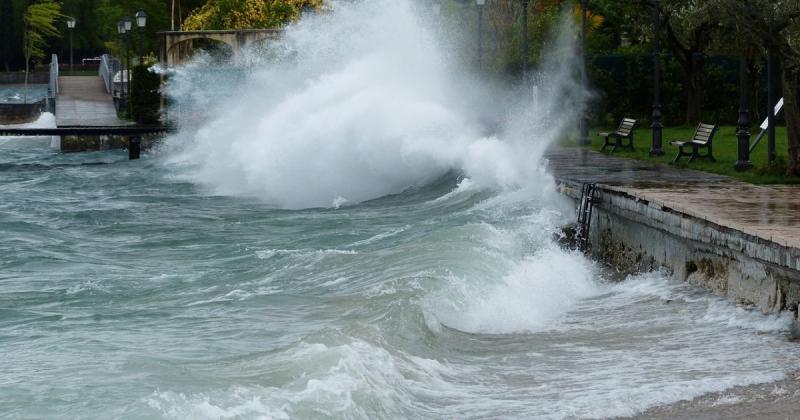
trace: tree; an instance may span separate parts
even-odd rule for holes
[[[782,70],[784,105],[784,113],[787,125],[788,149],[787,176],[800,176],[800,3],[796,0],[749,0],[744,2],[736,0],[712,0],[710,4],[715,12],[722,16],[736,32],[736,37],[741,42],[747,43],[759,49],[772,49],[777,54]]]
[[[686,123],[690,125],[694,124],[700,120],[700,88],[704,74],[706,58],[705,53],[711,43],[713,33],[716,28],[717,17],[711,13],[707,3],[694,0],[673,0],[662,2],[662,15],[666,24],[665,28],[669,47],[684,73],[686,101]]]
[[[189,16],[184,22],[183,30],[221,29],[278,28],[298,18],[305,8],[319,8],[322,4],[322,0],[209,0],[208,2]]]
[[[60,8],[60,4],[54,2],[50,0],[44,0],[38,3],[31,4],[26,11],[24,17],[23,48],[22,48],[25,59],[25,63],[24,100],[27,101],[27,91],[31,59],[43,59],[45,55],[44,49],[45,43],[47,37],[55,37],[59,36],[59,30],[54,26],[55,21],[61,17]]]

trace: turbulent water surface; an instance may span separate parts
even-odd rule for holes
[[[541,66],[534,98],[510,98],[504,88],[479,86],[453,71],[410,1],[333,2],[333,11],[291,27],[279,47],[256,56],[269,58],[232,80],[200,70],[202,59],[174,74],[169,91],[182,100],[178,114],[182,130],[138,161],[127,161],[124,151],[60,154],[43,138],[0,138],[0,418],[592,418],[634,414],[647,408],[735,386],[780,379],[798,362],[796,346],[784,339],[789,318],[754,314],[656,272],[614,282],[581,254],[560,249],[551,240],[560,225],[573,220],[574,210],[539,166],[542,150],[572,123],[561,109],[579,109],[570,36],[554,36],[552,57]]]
[[[26,102],[26,94],[24,85],[0,85],[0,103],[11,104],[20,104]],[[45,99],[48,85],[33,84],[28,86],[27,93],[27,102],[30,103]]]
[[[795,363],[793,346],[783,338],[786,319],[750,313],[654,273],[617,283],[605,281],[601,270],[580,255],[558,249],[549,239],[557,224],[569,218],[559,207],[521,194],[477,190],[451,173],[422,187],[340,209],[276,210],[256,200],[211,195],[165,170],[156,156],[130,163],[121,152],[62,155],[51,151],[43,139],[0,140],[0,232],[0,349],[0,412],[9,417],[83,418],[372,417],[593,417],[634,413],[647,407],[745,383],[778,379]]]

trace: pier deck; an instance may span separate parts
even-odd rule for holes
[[[118,118],[112,97],[106,91],[102,79],[98,76],[60,76],[59,81],[59,91],[56,101],[56,123],[57,127],[72,126],[112,127],[129,125],[131,123]]]
[[[548,155],[549,165],[556,178],[574,186],[588,182],[601,184],[609,190],[624,193],[641,200],[712,223],[739,231],[781,245],[800,249],[800,203],[796,202],[800,194],[800,185],[754,185],[734,180],[724,176],[611,156],[583,149],[569,149],[552,149]]]

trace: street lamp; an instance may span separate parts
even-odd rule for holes
[[[483,14],[483,10],[486,0],[475,0],[478,7],[478,33],[477,56],[478,70],[481,70],[482,64],[482,28]]]
[[[132,93],[131,86],[131,66],[130,64],[131,60],[130,53],[131,49],[130,42],[130,33],[132,29],[132,18],[129,16],[125,16],[122,20],[125,31],[125,37],[127,46],[126,51],[126,58],[128,70],[126,73],[126,82],[128,86],[128,91],[129,97]],[[130,101],[128,101],[128,115],[130,115]]]
[[[737,123],[737,137],[738,159],[734,167],[735,171],[745,171],[752,168],[752,164],[749,159],[749,139],[750,135],[748,131],[749,119],[749,114],[747,106],[747,59],[743,53],[740,58],[740,69],[739,67],[740,79],[739,84],[740,94],[739,115]]]
[[[587,46],[586,42],[587,28],[587,16],[588,0],[581,0],[582,17],[581,36],[581,59],[582,65],[581,69],[582,87],[585,92],[587,89],[587,68],[586,64],[587,54]],[[582,145],[586,145],[591,144],[588,134],[588,123],[587,110],[585,108],[581,110],[579,125],[580,138],[578,142]]]
[[[117,24],[118,35],[119,34],[122,41],[122,57],[120,57],[120,61],[122,65],[122,69],[120,74],[121,90],[121,97],[125,97],[126,91],[125,69],[125,65],[126,49],[127,49],[125,37],[126,32],[124,23],[121,19]]]
[[[527,77],[528,67],[529,46],[528,39],[528,7],[531,0],[522,0],[523,10],[523,70],[523,75]]]
[[[147,15],[143,10],[139,10],[135,15],[139,34],[139,64],[142,65],[143,63],[143,42],[144,36],[143,32],[146,25]]]
[[[66,21],[67,27],[69,28],[70,40],[70,72],[72,75],[74,71],[73,54],[73,34],[76,23],[76,19],[72,17],[68,17]]]
[[[652,143],[650,153],[651,156],[661,156],[665,153],[662,148],[662,131],[661,94],[660,44],[661,21],[660,8],[660,0],[654,0],[654,9],[653,13],[654,25],[654,87],[651,124],[652,132]]]

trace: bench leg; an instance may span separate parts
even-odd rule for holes
[[[618,136],[615,137],[615,142],[611,151],[614,152],[620,147],[622,146],[621,138]]]
[[[689,162],[691,162],[698,158],[698,148],[696,144],[692,144],[692,150]]]
[[[678,146],[679,148],[678,152],[673,161],[673,163],[677,163],[682,156],[684,156],[683,150],[683,146]]]

